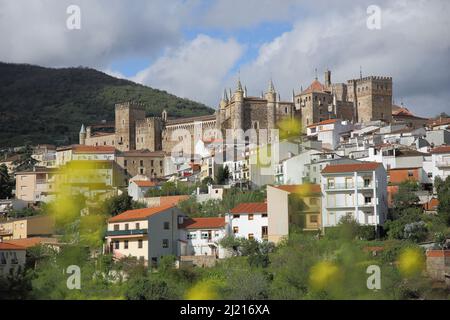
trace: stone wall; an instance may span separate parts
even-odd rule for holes
[[[450,250],[428,250],[426,254],[427,259],[426,260],[427,272],[430,278],[436,281],[446,282],[447,286],[450,287]]]

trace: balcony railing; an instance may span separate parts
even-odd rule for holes
[[[351,190],[355,189],[355,184],[349,184],[341,183],[343,184],[336,183],[338,184],[330,185],[324,185],[324,189],[327,190]],[[367,183],[359,183],[356,185],[357,189],[369,189],[373,188],[373,183],[365,184]]]
[[[145,235],[148,233],[148,229],[135,229],[131,230],[119,230],[107,231],[106,235],[109,236],[122,236],[141,235]]]
[[[445,167],[450,167],[450,161],[439,161],[441,162],[437,162],[436,165],[436,166],[440,168]]]

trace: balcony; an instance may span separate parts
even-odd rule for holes
[[[341,183],[343,184],[325,185],[324,186],[324,190],[329,191],[351,191],[355,189],[355,188],[355,184],[349,184]],[[365,189],[372,189],[374,188],[374,184],[372,183],[366,184],[368,183],[358,183],[356,186],[356,187],[358,190]]]
[[[136,229],[132,230],[121,230],[107,231],[106,235],[109,236],[113,237],[126,236],[145,235],[148,233],[148,229]]]
[[[0,236],[5,236],[12,235],[13,233],[12,229],[0,229]]]
[[[441,162],[437,162],[436,165],[439,168],[446,168],[450,167],[450,161],[439,161]]]

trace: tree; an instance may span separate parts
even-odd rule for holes
[[[221,166],[219,168],[215,178],[216,184],[220,185],[224,185],[229,178],[230,177],[230,173],[228,167],[229,166]]]
[[[167,300],[175,298],[168,285],[166,281],[157,278],[151,277],[145,277],[136,277],[128,280],[125,291],[125,295],[126,299],[131,300]]]
[[[8,172],[7,166],[3,164],[1,165],[0,166],[0,199],[4,199],[11,198],[12,196],[13,182]]]
[[[115,216],[128,210],[136,209],[145,207],[145,205],[135,201],[133,201],[131,197],[126,193],[122,193],[122,194],[118,196],[112,197],[104,201],[103,206],[103,212],[108,215]]]
[[[441,220],[448,226],[450,226],[450,177],[447,177],[444,182],[441,178],[436,178],[435,184],[438,196],[439,203],[438,208],[438,215]]]
[[[394,218],[400,217],[406,209],[413,207],[418,207],[419,199],[415,192],[418,191],[418,184],[415,182],[407,181],[400,184],[398,192],[394,195],[393,200],[394,214]]]

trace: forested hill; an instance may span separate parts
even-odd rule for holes
[[[29,143],[47,143],[60,144],[77,143],[81,123],[90,124],[105,120],[110,121],[114,120],[114,104],[132,100],[144,103],[147,107],[147,115],[160,115],[163,109],[167,109],[170,117],[185,117],[212,114],[213,110],[205,105],[185,99],[179,98],[164,91],[154,89],[125,80],[118,79],[93,69],[85,68],[71,68],[55,69],[29,65],[0,63],[0,148],[10,146],[17,146]]]

